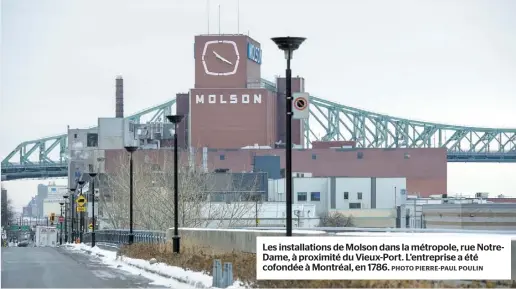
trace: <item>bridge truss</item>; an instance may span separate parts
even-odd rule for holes
[[[22,142],[1,162],[1,170],[2,180],[8,180],[38,178],[63,177],[68,176],[68,147],[67,134],[60,135]],[[166,115],[170,115],[177,100],[173,99],[159,105],[146,109],[127,117],[125,117],[139,124],[142,117],[149,116],[148,122],[162,122]],[[49,157],[58,150],[58,157]],[[17,160],[13,163],[15,156]],[[36,153],[36,160],[33,160]]]
[[[311,140],[318,139],[327,141],[336,140],[355,140],[358,148],[447,148],[447,153],[448,162],[516,162],[516,129],[468,127],[418,121],[389,116],[341,105],[311,95],[310,110],[310,119],[305,122],[305,139]],[[313,130],[314,125],[321,126],[325,134],[318,138]]]
[[[310,96],[310,119],[305,121],[305,131],[306,147],[310,147],[311,142],[315,140],[356,140],[358,148],[430,148],[445,147],[448,151],[448,162],[516,162],[516,129],[466,127],[410,120],[375,113],[346,106],[317,97]],[[9,180],[29,178],[64,177],[68,172],[68,162],[67,133],[56,136],[22,142],[2,161],[1,167],[2,180]],[[164,122],[165,116],[172,113],[177,100],[173,99],[159,105],[149,108],[127,117],[136,122],[140,123],[142,117],[149,116],[148,122]],[[270,81],[263,81],[262,86],[275,90]]]

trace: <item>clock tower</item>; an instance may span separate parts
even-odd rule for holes
[[[195,63],[195,88],[247,88],[249,83],[254,83],[259,82],[261,75],[260,69],[262,58],[261,48],[259,43],[248,36],[240,35],[200,35],[195,37],[194,51]]]

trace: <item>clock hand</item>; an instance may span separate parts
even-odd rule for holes
[[[228,64],[232,65],[232,63],[218,54],[216,51],[213,51],[213,53],[216,57],[217,58],[222,61]]]

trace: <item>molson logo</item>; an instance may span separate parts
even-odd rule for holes
[[[221,94],[220,95],[214,94],[205,95],[201,94],[202,95],[196,95],[196,104],[203,104],[206,102],[209,104],[240,104],[238,103],[247,104],[262,104],[262,94],[252,94],[254,95],[246,94],[231,94],[227,95]]]
[[[248,41],[247,49],[247,53],[248,59],[249,59],[257,63],[257,64],[261,64],[262,60],[262,52],[260,48],[256,46],[249,42]]]

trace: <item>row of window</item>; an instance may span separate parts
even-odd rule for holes
[[[299,202],[308,201],[308,193],[306,192],[298,192],[297,195],[297,201]],[[310,201],[320,201],[320,192],[311,192],[310,195]]]
[[[362,200],[363,196],[362,192],[357,192],[357,200]],[[349,200],[349,192],[344,192],[344,200]]]
[[[306,192],[298,192],[297,195],[297,201],[299,202],[303,202],[308,201],[308,193]],[[320,192],[311,192],[310,195],[310,201],[320,201]],[[349,209],[361,209],[361,203],[349,203]],[[362,198],[362,193],[357,193],[357,197],[360,201]],[[349,196],[349,192],[345,192],[345,196],[346,194]]]
[[[364,153],[362,152],[357,152],[357,159],[363,159],[364,155]],[[225,160],[225,156],[224,154],[220,154],[219,157],[220,160]],[[410,159],[410,155],[407,153],[404,154],[404,159]],[[312,154],[312,159],[315,160],[317,159],[317,155],[316,154]]]
[[[297,201],[299,202],[308,201],[308,193],[306,192],[298,192],[297,195]],[[310,195],[310,201],[320,201],[320,192],[311,192]],[[361,192],[357,192],[357,200],[362,200],[363,198],[363,193]],[[349,200],[349,192],[344,192],[344,198],[345,200]],[[353,203],[350,203],[350,207],[351,205]]]
[[[87,133],[86,138],[86,146],[89,147],[98,147],[98,134],[96,133]],[[74,139],[76,139],[78,138],[78,134],[74,134]]]

